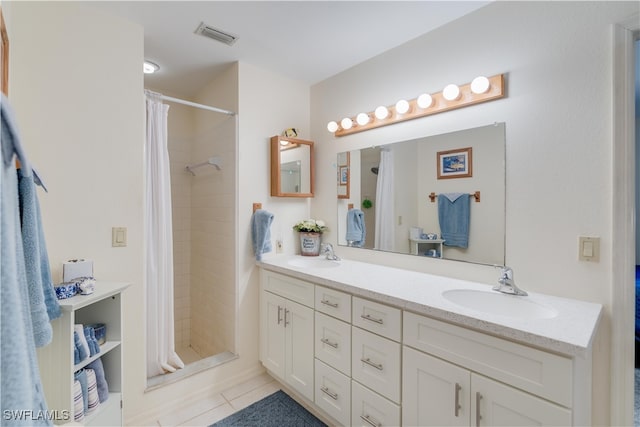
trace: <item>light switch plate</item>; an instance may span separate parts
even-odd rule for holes
[[[600,238],[598,237],[579,236],[579,260],[584,261],[599,262],[600,254]]]
[[[127,227],[112,227],[112,247],[127,247]]]

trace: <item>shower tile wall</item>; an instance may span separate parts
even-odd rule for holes
[[[168,131],[168,143],[171,171],[172,201],[174,252],[174,326],[175,346],[177,350],[189,348],[191,339],[191,301],[190,297],[191,275],[191,217],[192,193],[191,189],[192,179],[191,175],[185,171],[185,165],[191,163],[191,154],[193,142],[194,124],[194,114],[188,107],[177,105],[171,105],[169,110]]]
[[[234,239],[235,169],[235,123],[233,118],[199,110],[196,114],[196,134],[192,156],[195,162],[202,162],[215,155],[222,158],[222,171],[207,167],[200,169],[197,176],[192,178],[192,213],[191,270],[192,274],[191,299],[191,346],[204,358],[233,348],[234,315],[235,309],[234,257],[235,249]]]

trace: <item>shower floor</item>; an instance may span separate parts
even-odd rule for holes
[[[202,359],[202,357],[191,347],[184,347],[176,350],[178,355],[185,365],[187,365]]]

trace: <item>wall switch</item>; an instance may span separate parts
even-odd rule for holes
[[[112,227],[112,247],[127,247],[127,227]]]
[[[586,261],[599,262],[600,248],[600,237],[595,237],[579,236],[579,260]]]
[[[276,241],[276,253],[279,254],[283,252],[283,241],[279,239],[277,240]]]

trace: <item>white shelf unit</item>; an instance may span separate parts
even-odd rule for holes
[[[55,424],[63,424],[73,420],[73,393],[74,373],[101,357],[109,390],[109,397],[107,401],[100,404],[99,408],[84,418],[81,424],[89,426],[122,426],[122,369],[123,365],[122,344],[122,304],[121,293],[131,284],[124,282],[106,282],[96,281],[95,292],[90,295],[77,295],[71,298],[59,300],[63,315],[52,322],[53,340],[49,345],[38,349],[39,366],[46,399],[49,410],[56,410],[60,414],[68,414],[69,419],[54,419]],[[88,325],[101,322],[106,325],[106,342],[100,346],[100,352],[74,365],[74,324]]]
[[[441,239],[417,239],[409,238],[410,243],[411,253],[413,255],[420,255],[419,246],[422,245],[428,245],[430,249],[436,249],[438,252],[438,257],[442,259],[443,249],[443,244],[445,240]]]

